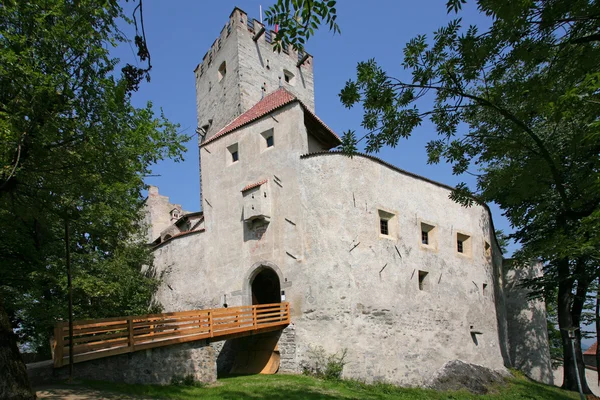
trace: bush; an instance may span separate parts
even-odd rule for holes
[[[320,346],[316,347],[309,347],[308,355],[309,359],[308,363],[304,363],[302,367],[304,375],[309,375],[328,380],[340,380],[346,363],[345,358],[347,354],[347,349],[345,348],[338,353],[328,355],[324,348]]]

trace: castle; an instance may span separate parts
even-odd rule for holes
[[[498,370],[518,366],[533,378],[550,384],[552,377],[543,301],[528,301],[525,291],[517,285],[521,278],[537,273],[535,265],[528,269],[508,269],[495,237],[491,213],[486,206],[463,207],[449,199],[451,187],[397,168],[373,156],[360,154],[350,158],[336,150],[341,139],[314,113],[313,57],[286,47],[280,54],[272,51],[274,33],[236,7],[223,30],[194,72],[196,80],[202,212],[186,212],[152,187],[148,195],[146,220],[154,256],[153,271],[163,279],[155,299],[168,311],[281,302],[290,302],[292,323],[275,337],[272,350],[280,355],[279,371],[300,373],[312,350],[320,345],[329,355],[347,349],[344,376],[407,385],[424,385],[447,361],[458,360]],[[216,346],[218,369],[230,373],[238,351],[250,354],[258,339],[241,347],[232,343]]]

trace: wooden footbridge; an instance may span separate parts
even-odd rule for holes
[[[290,322],[290,309],[288,302],[281,303],[167,313],[139,316],[121,317],[73,322],[73,359],[75,363],[111,356],[159,347],[200,340],[216,341],[284,329]],[[53,345],[53,358],[55,368],[69,364],[70,344],[68,322],[59,322],[55,327]]]

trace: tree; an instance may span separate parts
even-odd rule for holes
[[[0,298],[22,341],[46,351],[52,326],[57,319],[66,319],[66,290],[65,245],[72,254],[75,314],[79,319],[148,312],[157,282],[155,277],[141,275],[141,266],[151,262],[151,256],[141,238],[141,220],[143,180],[154,163],[165,158],[181,159],[186,138],[177,132],[177,127],[161,115],[156,117],[151,103],[140,109],[132,106],[130,97],[144,79],[149,79],[150,59],[143,32],[142,2],[137,0],[135,10],[141,31],[134,40],[144,67],[124,66],[119,74],[119,60],[110,58],[109,49],[127,40],[117,27],[118,20],[128,20],[117,0],[50,0],[42,2],[9,1],[0,6],[0,238]],[[9,343],[2,330],[0,348]],[[65,225],[69,226],[70,240],[65,243]]]
[[[567,330],[580,327],[581,314],[590,283],[599,276],[598,261],[600,257],[600,120],[600,72],[600,3],[581,0],[526,1],[478,0],[476,4],[480,12],[489,18],[490,27],[481,32],[477,26],[462,27],[459,17],[437,31],[430,40],[423,34],[409,41],[404,48],[404,68],[410,71],[412,79],[406,82],[390,76],[373,60],[358,63],[356,78],[348,81],[340,94],[341,102],[349,108],[360,104],[364,111],[362,126],[368,133],[358,139],[352,129],[343,135],[343,149],[350,155],[357,151],[359,142],[364,142],[366,152],[376,152],[384,146],[395,146],[427,117],[435,124],[438,136],[427,144],[428,162],[438,163],[446,159],[457,176],[475,170],[477,177],[475,187],[460,183],[450,197],[467,207],[476,202],[497,202],[516,231],[511,237],[522,246],[516,257],[521,260],[540,259],[544,264],[544,276],[528,282],[535,295],[549,295],[556,291],[557,316],[565,358],[564,389],[578,390]],[[585,380],[581,347],[581,332],[577,330],[575,342],[578,363],[585,392],[590,393]],[[448,0],[447,12],[459,14],[466,0]],[[293,6],[311,8],[311,1],[296,1]],[[433,97],[433,104],[424,100]]]

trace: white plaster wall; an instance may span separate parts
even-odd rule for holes
[[[324,155],[303,159],[300,172],[301,180],[302,223],[309,234],[305,236],[305,262],[301,269],[289,273],[295,285],[289,291],[294,314],[299,359],[305,357],[309,346],[321,345],[331,353],[348,346],[348,364],[345,370],[347,376],[389,381],[406,385],[422,384],[448,360],[457,359],[499,369],[504,366],[497,324],[492,261],[484,256],[484,240],[493,244],[487,211],[479,206],[464,208],[450,200],[448,189],[404,175],[371,160],[360,157],[349,158],[342,155]],[[396,239],[379,237],[378,208],[397,214]],[[432,251],[420,245],[421,234],[418,222],[422,219],[437,226],[438,248]],[[473,241],[472,254],[469,258],[456,252],[455,235],[457,231],[468,233]],[[418,270],[429,271],[430,291],[420,291],[418,285]],[[471,325],[481,333],[475,343],[470,332]],[[488,283],[485,297],[482,292],[482,283]]]

